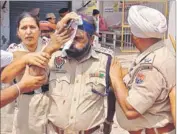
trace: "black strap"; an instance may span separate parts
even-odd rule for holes
[[[110,91],[110,77],[109,72],[110,74],[110,67],[112,58],[109,54],[108,57],[108,58],[106,66],[106,75],[105,79],[106,83],[106,93],[108,94]]]
[[[105,92],[104,94],[97,91],[98,90],[92,89],[92,92],[99,95],[103,97],[108,96],[108,95],[110,91],[110,75],[109,77],[110,68],[112,57],[111,55],[108,55],[107,64],[106,65],[106,69],[105,82],[106,83]]]
[[[115,108],[116,98],[114,92],[112,90],[108,93],[107,104],[107,115],[106,120],[110,122],[113,122],[113,120],[115,112]]]
[[[34,93],[34,91],[30,92],[24,93],[23,94],[29,95],[33,95]]]
[[[43,93],[49,90],[49,84],[48,84],[41,86],[42,91]],[[33,91],[32,92],[22,93],[28,95],[32,95],[36,93]]]
[[[107,103],[108,107],[107,105],[107,115],[106,120],[110,122],[113,122],[113,118],[115,113],[115,105],[116,99],[114,93],[110,88],[110,83],[111,85],[110,78],[110,74],[109,76],[110,70],[110,69],[112,57],[109,55],[108,58],[106,68],[106,79],[105,77],[106,83],[106,93],[108,94]]]

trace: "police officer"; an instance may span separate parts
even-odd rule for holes
[[[116,109],[117,119],[120,126],[130,132],[130,134],[174,134],[175,130],[172,119],[170,108],[169,92],[175,85],[175,58],[172,54],[168,49],[162,39],[167,29],[167,24],[165,16],[157,10],[144,6],[132,6],[129,11],[128,20],[132,34],[132,39],[134,44],[140,53],[133,63],[131,68],[126,76],[123,78],[122,68],[120,64],[118,59],[114,59],[111,65],[110,74],[112,84],[117,100]]]
[[[14,43],[9,46],[8,49],[9,52],[13,52],[22,51],[28,53],[26,56],[20,57],[19,62],[15,67],[15,69],[13,68],[6,69],[6,73],[3,74],[6,75],[6,81],[7,83],[13,80],[14,78],[14,74],[16,74],[15,78],[17,82],[19,82],[24,72],[23,72],[26,67],[26,65],[30,65],[30,75],[34,75],[32,74],[31,73],[31,66],[33,65],[38,66],[42,68],[41,70],[45,71],[46,66],[50,57],[48,54],[39,51],[43,50],[42,49],[47,43],[42,42],[42,39],[38,36],[40,36],[39,22],[37,18],[35,17],[30,13],[24,12],[19,17],[19,19],[17,25],[17,34],[21,41],[18,45]],[[12,133],[25,134],[39,134],[45,132],[45,122],[46,116],[45,116],[47,108],[48,97],[44,93],[47,92],[48,88],[45,88],[41,87],[34,91],[30,90],[30,92],[26,92],[20,95],[21,96],[17,98],[17,109],[15,109],[16,115],[14,118],[14,128]],[[47,76],[48,75],[44,74],[43,75]],[[39,76],[42,74],[41,72]],[[17,59],[19,58],[18,56]]]
[[[67,56],[62,57],[62,51],[57,51],[53,54],[49,63],[50,68],[49,87],[49,112],[48,117],[50,124],[50,131],[52,131],[51,129],[59,134],[82,134],[95,134],[99,132],[100,125],[104,122],[105,113],[104,115],[104,104],[105,88],[106,84],[105,81],[106,69],[106,65],[108,57],[112,52],[107,49],[101,48],[93,48],[90,43],[90,35],[94,33],[86,30],[84,25],[79,26],[75,37],[70,49],[66,50]],[[58,27],[63,27],[64,21],[73,13],[69,13],[59,22]],[[93,27],[93,25],[87,23],[87,27]]]

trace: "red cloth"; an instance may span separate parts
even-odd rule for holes
[[[100,16],[99,17],[99,30],[102,31],[107,31],[108,29],[107,23],[106,22],[104,18]]]
[[[56,24],[53,24],[47,21],[40,21],[40,30],[42,31],[46,31],[55,30],[56,28]]]

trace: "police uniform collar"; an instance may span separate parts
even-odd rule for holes
[[[146,50],[142,53],[138,55],[138,58],[137,56],[135,63],[136,61],[136,64],[140,63],[141,61],[151,53],[158,49],[160,49],[160,48],[165,46],[163,45],[165,45],[163,41],[160,41],[156,43],[151,46]]]

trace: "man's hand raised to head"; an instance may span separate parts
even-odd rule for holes
[[[45,52],[49,54],[51,57],[52,53],[53,53],[61,48],[61,46],[63,46],[70,38],[72,31],[72,29],[67,29],[65,27],[61,28],[58,32],[56,29],[55,33],[51,34],[50,36],[51,38],[48,44],[44,49],[43,52]]]
[[[75,21],[79,20],[79,14],[78,16],[75,12],[71,12],[67,14],[57,23],[57,29],[55,30],[59,31],[64,27],[65,27],[69,20],[77,20]]]
[[[62,46],[69,40],[73,30],[72,28],[67,28],[67,24],[69,20],[77,20],[79,19],[79,15],[78,15],[74,12],[70,12],[72,13],[69,13],[57,23],[57,27],[55,33],[49,36],[51,36],[51,39],[49,43],[45,49],[44,48],[43,52],[47,52],[50,55],[54,52],[58,50]]]

